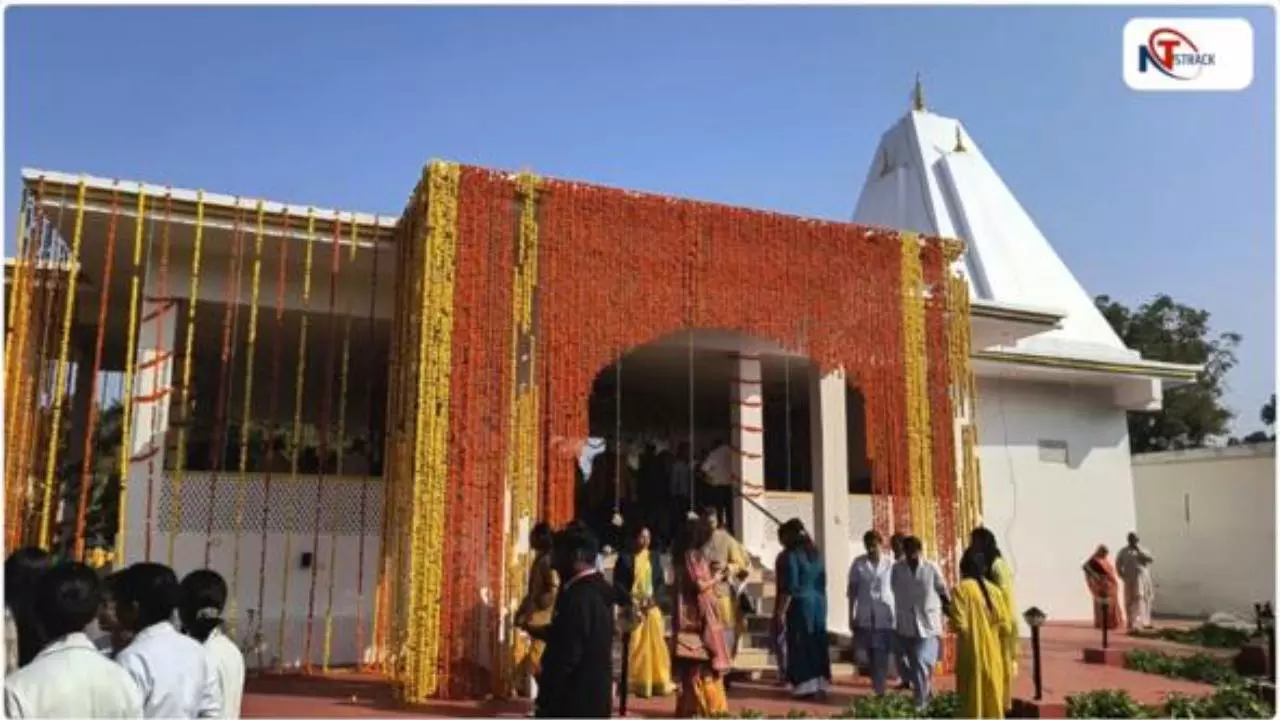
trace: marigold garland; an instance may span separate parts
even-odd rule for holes
[[[72,557],[85,561],[85,529],[91,487],[97,459],[94,450],[95,429],[97,424],[99,412],[98,392],[99,374],[101,370],[112,274],[119,213],[119,190],[113,188],[107,239],[105,268],[102,275],[97,326],[88,413],[82,451],[82,464],[73,538]]]
[[[248,450],[251,434],[251,412],[253,392],[253,373],[256,359],[262,256],[265,231],[265,209],[263,200],[259,200],[256,207],[257,223],[254,244],[254,256],[251,274],[251,289],[250,312],[246,350],[245,384],[239,442],[238,479],[234,504],[233,556],[228,611],[228,629],[232,637],[236,637],[238,596],[245,496],[248,479]]]
[[[313,208],[308,208],[304,260],[302,303],[294,385],[294,407],[290,446],[290,480],[298,481],[302,425],[302,416],[307,358],[307,340],[308,336],[315,233],[315,216]],[[283,548],[284,570],[281,586],[281,615],[277,641],[277,662],[283,664],[287,649],[285,642],[285,630],[288,624],[288,598],[292,564],[293,522],[292,506],[290,503],[284,522],[286,530]]]
[[[839,369],[865,397],[877,527],[917,527],[944,556],[954,551],[959,535],[948,508],[966,503],[953,466],[937,456],[953,443],[946,431],[955,405],[945,401],[969,365],[953,353],[957,317],[967,318],[967,300],[950,293],[936,243],[846,224],[821,222],[438,163],[429,166],[398,230],[387,415],[384,539],[374,611],[374,645],[407,701],[481,693],[484,680],[470,663],[488,646],[493,689],[504,690],[524,641],[510,626],[510,612],[523,592],[529,554],[515,551],[530,523],[542,518],[560,522],[573,515],[575,457],[589,431],[585,399],[598,370],[631,349],[689,327],[721,327],[760,337],[808,354],[824,372]],[[477,629],[467,613],[486,590],[495,598],[490,630]],[[623,303],[602,322],[582,324],[613,300]],[[463,563],[476,563],[475,572],[444,584],[442,572],[457,573]],[[643,254],[628,241],[639,234],[646,240]],[[745,284],[769,289],[744,295]]]
[[[75,307],[76,291],[80,268],[79,258],[82,239],[86,189],[86,181],[82,178],[79,183],[74,231],[66,282],[67,289],[64,303],[55,380],[52,412],[39,517],[38,546],[44,549],[50,548],[50,535],[53,518],[51,511],[54,492],[63,406],[66,393],[65,388],[69,362],[69,347]]]
[[[349,303],[345,311],[339,380],[339,398],[336,465],[334,474],[341,479],[344,474],[344,458],[346,449],[348,376],[350,359],[351,326],[354,313]],[[333,623],[333,600],[336,577],[336,554],[337,542],[336,533],[331,532],[329,541],[327,593],[322,650],[322,670],[328,673],[330,660]],[[354,264],[358,247],[358,223],[353,213],[351,220],[350,252],[348,263]],[[367,483],[362,482],[360,510],[361,518],[361,542],[363,541],[364,487]],[[363,552],[359,552],[357,562],[360,566],[363,562]],[[371,395],[365,402],[372,402]]]
[[[268,455],[273,456],[283,448],[277,446],[277,434],[280,430],[279,411],[280,377],[284,342],[285,292],[288,262],[288,248],[292,240],[290,231],[291,217],[286,206],[278,241],[278,253],[272,357],[267,420],[268,424],[267,441]],[[259,539],[260,547],[258,576],[257,613],[260,623],[265,606],[268,535],[274,476],[274,463],[268,463],[263,482],[263,499]],[[284,556],[284,564],[289,565],[289,554]],[[260,648],[262,639],[260,631],[257,644]]]
[[[140,289],[142,274],[142,254],[146,201],[147,196],[145,190],[140,190],[135,215],[135,229],[132,253],[132,271],[130,281],[130,298],[126,341],[125,370],[123,378],[121,445],[119,449],[118,470],[120,489],[118,504],[117,529],[114,556],[123,560],[125,556],[126,517],[130,454],[132,449],[133,389]]]
[[[182,487],[187,460],[187,450],[188,428],[192,419],[191,396],[193,356],[200,276],[200,265],[204,227],[204,190],[197,190],[197,217],[188,296],[180,408],[183,414],[178,433],[178,456],[172,472],[172,526],[175,530],[168,535],[167,563],[172,566],[174,558],[176,535],[182,518]],[[149,547],[151,533],[148,529],[147,535]],[[171,199],[171,193],[167,193],[166,200]]]

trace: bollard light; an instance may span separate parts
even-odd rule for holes
[[[1109,647],[1108,639],[1109,625],[1109,606],[1111,601],[1109,596],[1104,595],[1097,599],[1101,610],[1101,615],[1102,649],[1105,650]]]
[[[1040,632],[1041,627],[1047,619],[1047,615],[1037,607],[1033,606],[1024,612],[1023,617],[1030,628],[1031,634],[1033,657],[1033,665],[1034,699],[1038,702],[1042,700],[1043,694],[1041,649]]]
[[[1258,615],[1260,624],[1267,637],[1268,647],[1267,660],[1268,676],[1274,683],[1276,676],[1275,651],[1275,616],[1273,607],[1270,602],[1266,602],[1261,605]]]

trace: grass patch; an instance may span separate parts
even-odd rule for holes
[[[1239,675],[1221,659],[1204,653],[1183,656],[1148,650],[1137,649],[1126,652],[1124,660],[1127,669],[1181,679],[1218,685],[1241,681]]]

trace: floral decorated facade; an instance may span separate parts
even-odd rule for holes
[[[575,463],[587,433],[587,397],[596,374],[636,346],[688,329],[730,329],[809,356],[824,373],[839,373],[865,396],[876,528],[915,532],[950,571],[981,504],[971,432],[958,420],[972,403],[967,285],[951,271],[961,251],[960,243],[856,225],[819,221],[438,162],[429,165],[398,226],[389,413],[387,492],[380,635],[406,699],[473,696],[505,691],[510,661],[519,655],[519,638],[510,634],[509,615],[521,596],[528,558],[522,539],[533,521],[566,522],[574,516]]]

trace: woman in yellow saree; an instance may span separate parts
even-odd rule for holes
[[[631,597],[636,624],[631,633],[628,651],[628,681],[630,693],[642,698],[666,695],[671,689],[671,665],[659,602],[665,595],[665,584],[659,556],[651,551],[651,534],[647,527],[641,526],[635,534],[633,548],[628,552],[621,553],[614,570],[614,583],[619,594]]]
[[[985,577],[986,561],[979,552],[967,553],[961,564],[961,580],[952,593],[947,613],[956,636],[956,688],[960,706],[956,717],[977,718],[1004,718],[1007,703],[1003,645],[1005,637],[1014,632],[1013,618],[1008,614],[1003,596],[998,587]]]
[[[1010,617],[1016,631],[1018,613],[1014,599],[1013,578],[1012,570],[999,549],[994,533],[980,525],[972,531],[970,539],[970,548],[987,560],[988,566],[984,572],[985,577],[997,585],[1003,598],[1006,614]],[[1005,697],[1006,711],[1011,709],[1013,685],[1018,671],[1018,659],[1020,651],[1020,640],[1018,632],[1011,632],[1003,638],[1002,644],[1005,674]]]

